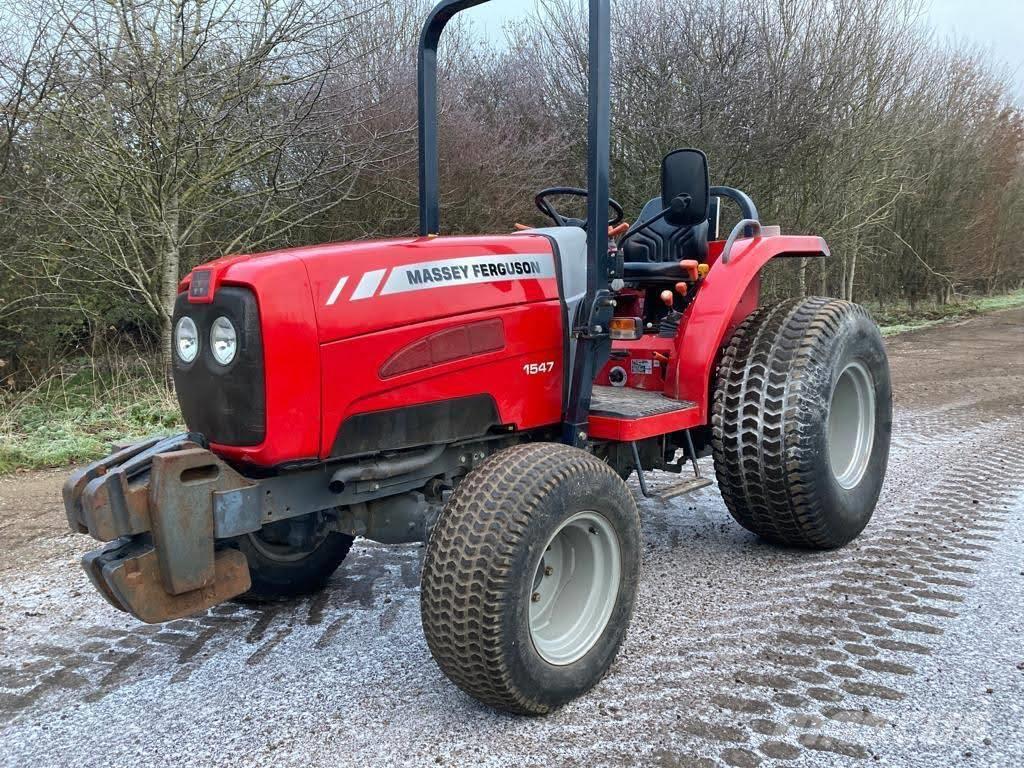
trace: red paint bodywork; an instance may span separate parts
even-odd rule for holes
[[[554,277],[483,282],[386,295],[379,293],[393,268],[430,261],[472,256],[553,255],[549,240],[540,236],[437,237],[324,245],[221,259],[200,267],[211,272],[211,286],[236,285],[251,288],[257,297],[265,353],[266,441],[251,447],[213,445],[218,455],[262,466],[327,457],[341,423],[353,414],[482,393],[492,394],[502,421],[524,430],[560,422],[563,362],[562,320],[557,281]],[[447,328],[496,316],[503,320],[506,348],[382,379],[379,370],[392,354],[420,338]],[[362,299],[353,299],[362,274],[384,269],[375,295]],[[523,363],[551,363],[549,374],[529,376],[522,371]],[[332,304],[327,303],[343,275],[348,278]],[[191,279],[186,277],[179,289],[187,290]]]
[[[784,256],[824,256],[829,252],[824,240],[814,236],[774,236],[765,238],[736,240],[728,263],[721,263],[720,256],[725,242],[717,240],[709,244],[709,272],[702,282],[694,299],[684,313],[666,369],[664,395],[675,399],[693,402],[695,407],[682,411],[635,420],[630,424],[604,417],[592,419],[590,431],[592,437],[603,439],[636,440],[708,424],[711,380],[720,350],[734,328],[758,306],[760,270],[773,258]],[[646,338],[638,341],[613,342],[613,349],[642,350],[650,343]],[[604,370],[598,380],[606,379],[611,362]]]
[[[547,276],[443,286],[390,295],[381,292],[393,270],[404,266],[461,257],[535,255],[554,259],[550,242],[541,235],[518,234],[505,236],[417,238],[327,245],[224,258],[200,267],[210,272],[210,292],[191,301],[209,302],[220,285],[248,286],[257,296],[265,356],[266,440],[253,447],[213,445],[218,454],[243,463],[265,466],[329,457],[340,424],[355,414],[484,393],[492,395],[502,422],[522,431],[559,423],[562,412],[564,353],[564,316],[556,278]],[[711,243],[710,268],[673,341],[649,336],[634,342],[615,342],[614,348],[639,357],[659,356],[666,396],[695,403],[692,408],[629,422],[603,416],[591,420],[592,437],[621,440],[639,439],[708,423],[709,380],[726,335],[758,304],[758,271],[773,257],[784,255],[815,256],[828,252],[820,237],[777,237],[737,241],[729,264],[720,263],[721,242]],[[434,333],[493,318],[502,319],[505,347],[382,378],[381,367],[397,352]],[[382,271],[377,288],[361,299],[355,296],[363,274]],[[659,378],[646,374],[632,379],[630,385],[653,389]],[[549,365],[540,375],[526,373],[526,364]],[[606,383],[608,367],[624,361],[612,360],[597,380]],[[179,288],[187,291],[191,279],[186,277]]]
[[[685,314],[676,341],[676,353],[666,379],[666,396],[697,403],[696,425],[707,423],[711,377],[718,360],[719,352],[731,333],[758,305],[761,269],[773,258],[784,256],[823,256],[829,253],[823,238],[812,236],[781,236],[739,240],[735,243],[729,263],[720,261],[721,243],[712,243],[709,261],[711,268],[692,303]]]

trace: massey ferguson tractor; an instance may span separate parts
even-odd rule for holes
[[[805,298],[759,307],[759,272],[773,258],[828,256],[820,236],[790,236],[760,223],[754,201],[737,189],[710,185],[707,158],[694,148],[671,151],[661,162],[661,187],[628,228],[620,204],[609,198],[610,0],[590,0],[587,189],[560,187],[539,191],[534,202],[552,226],[485,236],[440,235],[437,144],[436,57],[441,30],[456,13],[486,0],[444,0],[428,16],[419,45],[419,236],[226,256],[196,268],[182,282],[173,315],[174,381],[188,433],[127,444],[68,478],[63,496],[71,528],[109,544],[83,558],[90,580],[111,605],[149,623],[196,614],[231,598],[284,599],[322,588],[359,536],[383,543],[424,543],[420,610],[427,643],[440,668],[457,686],[486,704],[515,713],[544,714],[589,690],[607,673],[625,637],[636,597],[642,549],[639,510],[625,479],[636,473],[638,494],[665,499],[709,485],[697,462],[710,454],[725,505],[739,524],[770,542],[809,550],[841,547],[859,535],[873,513],[885,473],[891,430],[891,392],[887,360],[879,331],[863,308],[843,300]],[[556,205],[567,197],[586,198],[586,219],[567,217]],[[742,220],[722,239],[719,207],[737,205]],[[649,472],[678,473],[679,481],[653,494]]]

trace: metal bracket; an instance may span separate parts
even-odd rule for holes
[[[657,495],[649,492],[644,475],[644,471],[635,440],[630,442],[630,448],[633,456],[639,484],[642,495],[647,498],[654,498],[663,502],[680,495],[711,485],[712,479],[703,477],[697,463],[695,450],[689,430],[684,430],[686,442],[686,452],[694,471],[694,477],[670,485],[663,489]]]

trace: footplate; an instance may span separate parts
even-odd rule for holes
[[[590,434],[591,438],[620,441],[635,441],[702,425],[701,413],[695,402],[670,399],[660,392],[648,391],[624,387],[594,386],[589,417]]]
[[[250,578],[245,555],[234,549],[216,549],[214,505],[230,491],[235,499],[246,497],[258,488],[205,448],[205,442],[200,435],[185,434],[167,438],[152,438],[130,445],[72,474],[63,487],[65,508],[71,529],[112,544],[84,556],[83,565],[95,587],[115,607],[151,624],[196,613],[250,589]]]

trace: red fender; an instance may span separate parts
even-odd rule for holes
[[[828,246],[822,238],[815,236],[780,236],[736,240],[727,264],[720,257],[724,242],[717,241],[710,244],[710,268],[694,300],[685,312],[682,326],[676,338],[674,361],[667,372],[665,394],[671,397],[696,403],[699,408],[695,424],[707,424],[709,417],[709,398],[711,379],[721,348],[733,330],[758,306],[760,269],[770,260],[777,257],[819,257],[829,255]]]

